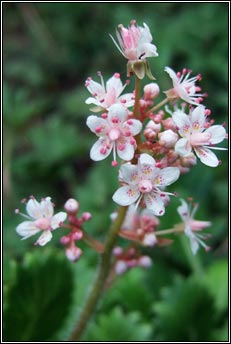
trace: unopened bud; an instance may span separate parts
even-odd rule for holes
[[[138,265],[142,267],[147,268],[151,266],[152,265],[152,261],[150,257],[148,256],[143,256],[139,258],[139,262]]]
[[[72,198],[71,198],[67,200],[64,206],[65,210],[70,214],[76,214],[78,212],[79,208],[79,202]]]
[[[127,271],[128,268],[126,263],[124,261],[120,260],[118,260],[115,265],[114,270],[115,268],[115,273],[118,275],[120,275]]]
[[[149,99],[153,99],[157,97],[159,94],[160,90],[158,84],[154,83],[151,83],[144,86],[144,98],[145,100]]]
[[[158,134],[159,142],[160,145],[166,147],[166,148],[170,148],[174,146],[178,139],[178,135],[170,129],[165,131],[164,131]]]

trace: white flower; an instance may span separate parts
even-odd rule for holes
[[[199,75],[189,78],[191,71],[187,71],[185,68],[182,73],[178,72],[177,74],[170,68],[165,66],[165,70],[169,75],[172,80],[173,84],[173,88],[165,92],[168,97],[169,98],[174,100],[179,98],[190,104],[194,105],[198,105],[204,95],[205,94],[197,93],[199,91],[200,93],[200,87],[199,87],[195,85],[196,81],[200,80],[201,76]]]
[[[211,226],[211,222],[207,221],[200,221],[194,220],[194,216],[196,211],[198,207],[196,204],[191,212],[189,206],[182,198],[181,200],[182,204],[177,209],[178,212],[185,225],[185,229],[184,230],[186,235],[189,239],[190,241],[191,249],[194,255],[196,254],[199,248],[199,245],[203,246],[206,250],[209,250],[209,247],[202,240],[207,238],[203,235],[195,232],[199,231],[210,226]]]
[[[133,136],[139,134],[142,128],[142,124],[139,120],[133,119],[127,119],[127,112],[125,108],[120,104],[115,104],[110,107],[108,114],[106,118],[100,118],[96,116],[92,115],[87,118],[87,125],[93,133],[95,133],[99,138],[96,142],[92,147],[90,153],[91,160],[98,161],[105,159],[113,150],[113,166],[117,165],[116,156],[116,151],[120,158],[127,161],[133,158],[136,146],[136,142]]]
[[[103,78],[100,72],[99,75],[101,79],[101,84],[94,81],[89,77],[86,81],[85,85],[90,93],[91,93],[93,97],[89,97],[86,101],[86,104],[92,104],[96,106],[90,110],[97,112],[104,110],[108,110],[112,104],[120,103],[123,104],[126,108],[130,107],[134,105],[134,97],[133,93],[129,93],[122,95],[121,94],[125,88],[127,84],[123,85],[122,84],[119,73],[116,73],[107,81],[105,86]]]
[[[175,149],[178,154],[184,157],[189,155],[193,149],[200,161],[208,166],[213,167],[218,166],[219,162],[215,154],[210,149],[219,149],[221,150],[225,148],[216,148],[212,146],[224,140],[226,136],[226,131],[222,125],[213,125],[206,129],[206,121],[205,106],[200,105],[192,110],[188,116],[182,110],[178,110],[173,113],[172,118],[182,138],[178,140],[175,146]]]
[[[152,40],[152,36],[150,32],[149,27],[144,23],[144,27],[138,26],[136,25],[136,21],[132,20],[130,25],[128,28],[124,28],[122,24],[118,26],[120,31],[116,31],[116,35],[119,43],[119,45],[111,35],[111,37],[114,43],[123,56],[130,61],[144,60],[148,57],[154,57],[158,56],[157,49],[155,45],[151,44]]]
[[[23,240],[28,238],[40,232],[43,232],[39,238],[36,242],[37,245],[43,246],[52,239],[52,231],[60,226],[62,222],[66,220],[67,214],[64,212],[60,212],[54,215],[54,207],[51,201],[51,197],[47,197],[39,203],[35,198],[29,200],[26,205],[26,210],[29,215],[20,214],[29,219],[29,221],[25,221],[17,226],[16,231],[19,235],[23,237]]]
[[[120,173],[120,179],[125,184],[116,191],[113,196],[113,200],[118,204],[123,206],[127,206],[137,202],[137,206],[142,198],[146,206],[149,209],[156,215],[163,215],[165,211],[164,199],[167,192],[163,192],[159,187],[164,187],[173,183],[179,178],[180,172],[178,168],[174,167],[168,167],[161,169],[155,167],[156,162],[149,154],[141,154],[137,165],[132,165],[131,163],[127,163],[121,166]]]

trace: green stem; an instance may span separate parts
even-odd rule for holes
[[[166,229],[155,232],[155,235],[163,235],[172,234],[178,232],[183,232],[184,230],[184,226],[181,224],[177,224],[179,225],[175,225],[173,228],[169,229]]]
[[[135,102],[134,106],[133,115],[135,118],[139,118],[140,106],[139,107],[140,93],[140,89],[141,81],[137,76],[135,79]]]
[[[119,207],[118,214],[116,219],[113,223],[111,227],[110,231],[105,243],[105,249],[103,253],[100,258],[100,264],[97,276],[95,282],[87,300],[85,306],[81,312],[79,321],[77,325],[74,329],[69,341],[77,341],[80,337],[87,325],[88,321],[93,313],[96,307],[102,293],[104,285],[111,267],[111,256],[112,250],[116,242],[120,228],[124,220],[127,211],[127,207]]]
[[[167,103],[168,103],[169,99],[167,98],[165,98],[165,99],[161,101],[161,102],[154,106],[150,109],[148,110],[148,114],[149,113],[153,112],[157,110]]]

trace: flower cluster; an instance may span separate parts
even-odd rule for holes
[[[157,102],[160,91],[159,83],[154,82],[147,58],[158,56],[148,25],[138,26],[133,19],[127,29],[121,24],[116,32],[118,42],[111,36],[113,41],[120,52],[127,60],[127,77],[135,77],[134,90],[124,94],[126,86],[133,87],[130,79],[123,84],[118,71],[105,82],[101,72],[97,72],[101,83],[96,82],[89,76],[84,83],[91,96],[86,99],[91,111],[98,114],[90,114],[86,120],[86,125],[97,138],[90,151],[90,158],[97,162],[105,159],[112,153],[112,167],[120,165],[118,171],[118,189],[113,192],[112,199],[115,203],[125,210],[122,220],[118,211],[112,217],[112,225],[117,234],[130,243],[127,247],[116,246],[113,251],[114,262],[111,268],[111,275],[119,275],[136,266],[149,267],[152,259],[142,253],[142,246],[154,249],[156,245],[168,245],[173,242],[167,235],[183,232],[189,239],[192,252],[196,254],[201,245],[207,252],[210,248],[203,242],[209,236],[198,233],[203,229],[211,226],[211,222],[193,220],[198,205],[191,206],[181,198],[181,204],[177,209],[182,222],[169,229],[158,230],[160,220],[171,201],[171,197],[178,194],[165,189],[180,179],[181,174],[188,173],[197,163],[197,157],[205,166],[216,167],[221,163],[212,150],[221,150],[226,148],[214,147],[228,137],[224,125],[214,125],[214,120],[210,119],[211,111],[201,104],[206,96],[198,85],[201,75],[191,77],[191,71],[185,68],[180,72],[175,72],[171,67],[164,67],[172,82],[171,87],[164,92],[165,98]],[[83,252],[76,243],[83,239],[99,253],[109,253],[103,244],[89,236],[83,227],[85,222],[91,219],[91,214],[87,212],[78,217],[79,203],[74,199],[69,199],[64,206],[65,212],[60,212],[54,215],[54,207],[49,196],[39,202],[33,197],[26,203],[27,220],[16,227],[17,233],[25,239],[37,233],[42,232],[36,243],[42,247],[52,239],[52,231],[60,227],[69,232],[59,240],[65,248],[67,258],[75,263]],[[141,89],[140,82],[145,76],[152,80]],[[67,220],[68,224],[63,223]]]

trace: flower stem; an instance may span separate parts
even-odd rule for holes
[[[139,118],[139,107],[140,93],[140,89],[141,81],[136,75],[135,82],[135,101],[133,113],[134,118]]]
[[[123,222],[127,211],[127,207],[119,207],[118,214],[116,219],[113,223],[111,227],[110,231],[105,243],[104,251],[100,258],[100,263],[98,272],[93,287],[91,291],[84,307],[80,315],[79,321],[74,329],[69,341],[77,341],[85,329],[87,325],[88,321],[95,310],[96,307],[102,293],[105,282],[111,267],[111,256],[112,250],[118,237],[118,233]]]
[[[174,233],[179,232],[183,232],[184,230],[184,226],[181,224],[177,224],[179,225],[175,225],[173,228],[169,229],[166,229],[155,232],[155,235],[165,235]]]
[[[169,100],[170,99],[166,98],[165,99],[161,101],[161,102],[154,106],[150,109],[149,108],[148,113],[153,112],[157,110],[168,102]]]

